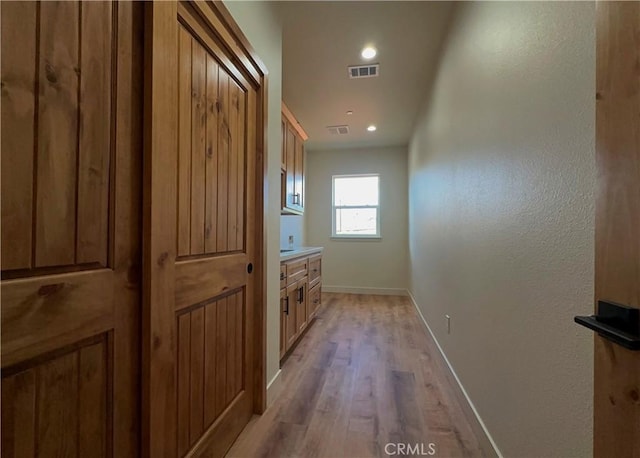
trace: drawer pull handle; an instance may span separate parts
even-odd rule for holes
[[[289,298],[288,295],[285,299],[286,307],[284,313],[287,315],[289,315]]]

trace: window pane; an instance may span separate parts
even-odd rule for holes
[[[361,208],[359,209],[336,209],[336,235],[377,235],[377,208]]]
[[[340,206],[378,205],[378,186],[379,176],[366,176],[364,177],[338,177],[334,178],[334,206]]]

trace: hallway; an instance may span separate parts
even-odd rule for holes
[[[432,447],[436,456],[484,456],[478,441],[459,404],[438,350],[408,297],[341,294],[324,293],[323,307],[314,323],[284,363],[282,369],[282,391],[272,406],[260,417],[254,416],[227,455],[231,457],[296,457],[354,457],[387,456],[396,452],[397,444],[419,445],[426,456]]]

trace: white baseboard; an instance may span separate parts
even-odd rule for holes
[[[326,285],[322,284],[322,292],[327,293],[337,293],[360,294],[385,295],[406,296],[408,295],[407,290],[402,288],[383,288],[361,287],[335,286]]]
[[[267,384],[267,408],[270,407],[280,394],[282,387],[281,368]]]
[[[422,313],[411,291],[407,290],[407,294],[412,302],[438,349],[452,376],[458,386],[459,390],[466,401],[481,430],[476,432],[476,436],[483,432],[486,440],[481,437],[478,438],[482,444],[484,441],[486,449],[490,446],[497,457],[503,458],[503,456],[474,405],[439,343]],[[469,418],[469,422],[473,420],[473,418]]]

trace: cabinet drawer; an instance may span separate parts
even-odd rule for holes
[[[287,272],[286,265],[281,263],[280,268],[280,287],[281,289],[286,287],[287,283]]]
[[[321,255],[316,255],[318,256],[313,256],[309,258],[309,280],[310,284],[314,282],[321,277]]]
[[[321,304],[321,285],[319,282],[309,290],[308,299],[309,320],[317,313],[318,309]]]
[[[288,286],[297,281],[301,279],[307,275],[308,267],[308,258],[299,259],[290,261],[286,263],[286,285]]]

